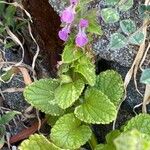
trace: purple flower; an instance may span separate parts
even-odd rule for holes
[[[85,19],[81,19],[79,25],[79,27],[84,28],[84,27],[87,28],[89,24],[88,22],[89,21]]]
[[[79,23],[79,31],[76,37],[76,40],[75,41],[77,46],[81,47],[85,46],[88,42],[88,38],[85,32],[85,30],[88,26],[88,21],[89,20],[81,19]]]
[[[64,41],[67,41],[69,36],[70,30],[70,26],[66,26],[60,30],[58,34],[60,39]]]
[[[70,6],[64,10],[61,14],[61,21],[68,24],[72,23],[74,21],[75,15],[74,8],[73,10],[72,6]]]
[[[88,43],[88,39],[85,33],[81,31],[80,30],[76,37],[76,41],[75,41],[77,46],[79,47],[83,47],[84,46]]]

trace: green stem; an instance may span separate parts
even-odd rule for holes
[[[95,136],[93,132],[91,138],[88,142],[91,148],[91,150],[94,150],[98,144],[97,141],[96,137]]]

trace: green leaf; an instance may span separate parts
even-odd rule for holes
[[[148,68],[149,69],[145,69],[142,73],[140,80],[140,82],[146,84],[150,84],[150,69]]]
[[[136,129],[141,132],[146,134],[150,135],[150,115],[148,114],[141,114],[137,115],[137,116],[132,118],[132,119],[128,121],[127,125],[124,127],[124,131],[128,131],[134,129]]]
[[[93,34],[102,35],[103,32],[102,31],[101,27],[97,22],[97,21],[93,19],[94,20],[89,22],[89,27],[87,29],[88,32]]]
[[[4,30],[5,32],[5,27],[4,26],[0,26],[0,34],[3,34]]]
[[[42,135],[34,134],[35,135],[31,135],[29,138],[29,139],[23,141],[19,147],[19,150],[63,150],[52,143]]]
[[[75,108],[75,112],[76,117],[83,121],[87,123],[98,124],[107,124],[111,122],[115,119],[117,113],[116,108],[112,102],[111,103],[107,96],[100,91],[94,88],[89,88],[91,89],[86,90],[84,99],[83,104]]]
[[[70,65],[68,64],[63,64],[65,63],[61,64],[58,66],[58,75],[61,76],[63,74],[68,72],[70,67]]]
[[[1,139],[0,137],[0,148],[1,150],[4,145],[5,143],[4,135]]]
[[[136,130],[131,130],[133,131],[126,132],[122,134],[114,140],[114,142],[116,146],[116,150],[149,150],[150,148],[150,137],[149,137],[146,135]]]
[[[144,19],[150,19],[150,5],[146,5],[143,4],[139,5],[139,6],[138,10],[141,18]]]
[[[14,27],[14,22],[15,24],[14,17],[14,16],[16,12],[16,7],[15,7],[11,5],[7,7],[5,15],[5,24],[8,26]]]
[[[120,3],[119,8],[119,10],[122,11],[128,11],[129,9],[133,7],[134,1],[132,0],[124,0]]]
[[[5,127],[2,125],[0,125],[0,150],[2,148],[5,143],[4,134],[5,136]]]
[[[66,75],[62,74],[61,76],[60,74],[60,82],[61,84],[68,83],[72,82],[72,78],[68,75]]]
[[[99,74],[96,79],[96,83],[94,87],[101,91],[102,92],[106,95],[107,95],[111,102],[114,103],[115,106],[118,106],[124,93],[124,86],[122,78],[120,74],[119,75],[116,71],[110,70],[106,70],[108,71],[105,71]]]
[[[115,145],[114,144],[114,142],[113,144],[114,139],[118,137],[121,133],[119,130],[114,130],[112,131],[106,135],[106,140],[107,144]]]
[[[51,79],[42,79],[38,81],[36,81],[30,85],[25,88],[24,95],[25,98],[31,105],[44,112],[47,114],[55,115],[59,115],[63,113],[63,110],[57,106],[56,101],[54,96],[54,92],[56,88],[57,88],[59,84],[57,80]]]
[[[102,18],[105,22],[106,23],[114,23],[118,21],[119,21],[119,17],[120,19],[119,14],[120,13],[116,12],[118,11],[112,8],[104,8],[103,10],[102,8],[101,14]]]
[[[11,68],[9,69],[4,73],[0,76],[0,81],[5,82],[3,83],[7,83],[10,82],[14,75],[16,71],[16,68]]]
[[[16,45],[14,42],[10,42],[4,45],[5,49],[8,49]]]
[[[55,91],[55,97],[58,105],[63,109],[65,109],[69,107],[78,99],[82,92],[84,88],[84,82],[81,80],[76,80],[76,81],[60,85]]]
[[[114,6],[114,5],[118,4],[119,0],[105,0],[106,5],[110,5]]]
[[[64,63],[70,63],[80,58],[83,54],[84,53],[80,50],[82,49],[77,48],[72,44],[68,45],[66,45],[63,52],[62,57],[63,64]]]
[[[115,139],[122,133],[118,130],[114,130],[112,131],[106,135],[106,142],[108,143],[104,144],[101,144],[97,145],[95,150],[116,150],[116,148],[114,144],[114,139]]]
[[[98,144],[94,150],[105,150],[105,144]]]
[[[127,44],[127,38],[123,35],[119,33],[115,33],[111,35],[110,46],[111,49],[115,50],[116,49],[120,49],[126,46]]]
[[[60,147],[66,149],[76,149],[80,148],[80,146],[84,145],[90,138],[92,134],[92,132],[90,128],[86,125],[83,125],[82,122],[75,117],[74,114],[70,113],[72,114],[67,114],[60,118],[53,127],[51,131],[51,138],[54,143]]]
[[[79,73],[85,78],[89,85],[94,86],[96,80],[95,67],[95,66],[92,62],[92,60],[85,55],[83,56],[73,65],[74,69],[75,72]]]
[[[137,32],[133,34],[132,34],[130,38],[129,37],[129,41],[131,44],[140,45],[144,40],[144,33],[142,32]]]
[[[20,114],[22,113],[15,111],[11,111],[5,114],[1,117],[0,118],[0,125],[4,125],[9,123],[15,116],[15,115]]]
[[[2,17],[4,13],[5,5],[6,4],[2,3],[0,3],[0,16]],[[0,2],[3,1],[1,0],[0,0]]]
[[[136,26],[135,22],[130,19],[128,19],[120,21],[120,26],[123,32],[128,35],[136,31]]]

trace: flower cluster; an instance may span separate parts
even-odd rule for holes
[[[67,41],[69,37],[69,35],[71,31],[71,26],[75,18],[76,12],[76,7],[78,3],[78,0],[70,0],[70,6],[68,7],[63,11],[62,12],[60,16],[61,18],[61,22],[65,24],[65,25],[59,32],[59,38],[64,41]],[[88,42],[88,39],[86,34],[85,31],[88,26],[88,20],[84,19],[81,19],[78,26],[79,26],[79,30],[75,41],[77,46],[81,47],[85,46]]]

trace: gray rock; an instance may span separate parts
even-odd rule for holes
[[[102,37],[95,37],[95,39],[93,45],[93,49],[97,55],[99,55],[100,58],[103,58],[107,60],[111,60],[117,62],[121,65],[128,67],[132,64],[134,57],[137,52],[138,48],[138,46],[129,45],[124,48],[116,50],[114,50],[108,49],[108,45],[110,40],[110,35],[116,32],[116,31],[120,31],[119,26],[119,22],[112,24],[106,24],[102,19],[100,15],[99,14],[98,21],[99,23],[102,27],[102,29],[104,33]],[[142,1],[136,0],[134,0],[134,5],[132,9],[130,11],[126,12],[120,12],[120,19],[129,19],[129,18],[135,21],[138,27],[140,27],[142,24],[140,17],[139,19],[138,11],[138,7],[141,2],[142,4]],[[59,14],[67,5],[67,1],[70,1],[68,0],[63,1],[61,0],[49,0],[49,2],[56,12],[57,11]],[[89,6],[89,8],[97,8],[100,10],[101,8],[105,8],[107,7],[105,4],[104,0],[93,0],[93,1]]]

